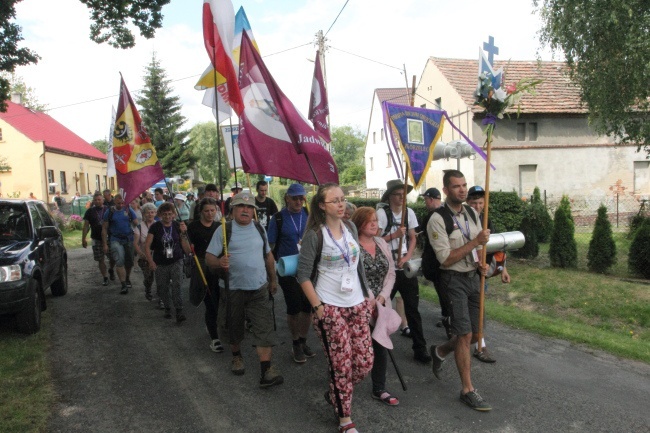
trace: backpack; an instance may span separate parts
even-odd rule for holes
[[[266,237],[264,229],[260,223],[254,220],[253,222],[255,226],[263,240],[262,256],[264,260],[266,259],[267,237]],[[227,248],[231,240],[232,234],[232,220],[228,220],[225,224],[226,224],[226,246]],[[225,254],[223,250],[219,257],[221,257]],[[221,225],[221,223],[218,223],[217,230]]]
[[[380,237],[382,238],[390,233],[392,227],[397,225],[392,211],[389,206],[385,203],[379,203],[376,210],[383,209],[386,215],[387,219],[387,223]],[[409,220],[408,215],[408,209],[407,211],[405,221],[405,225],[407,234],[409,229],[408,220]],[[406,245],[408,249],[410,240],[408,235],[406,235]],[[390,242],[387,243],[390,245]]]
[[[110,206],[108,215],[107,220],[108,224],[107,229],[107,234],[110,240],[111,233],[110,230],[110,223],[112,220],[113,215],[115,211],[116,210],[114,206]],[[129,217],[130,224],[131,223],[132,223],[134,219],[131,212],[130,213],[130,209],[128,206],[125,208]]]
[[[422,256],[421,268],[424,276],[427,280],[433,281],[436,276],[439,272],[441,265],[437,258],[432,246],[428,239],[428,233]],[[441,215],[445,224],[445,229],[448,236],[450,236],[454,229],[454,222],[450,210],[444,205],[432,211],[427,220],[427,223],[434,213]],[[469,205],[463,204],[464,208],[474,223],[477,223],[474,211]]]

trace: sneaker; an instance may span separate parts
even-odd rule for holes
[[[428,354],[426,352],[425,350],[415,351],[414,354],[414,360],[420,363],[424,364],[428,364],[432,361],[432,357]]]
[[[411,331],[409,327],[407,326],[400,330],[402,336],[409,338],[411,338]]]
[[[128,294],[128,290],[127,286],[123,284],[121,289],[120,294]]]
[[[301,343],[301,348],[303,353],[306,358],[311,358],[315,356],[315,354],[311,349],[306,343]]]
[[[165,311],[164,318],[167,319],[171,319],[172,317],[171,310],[169,309],[165,309]]]
[[[478,411],[489,411],[493,408],[479,395],[476,389],[465,394],[460,393],[460,400],[471,408]]]
[[[126,280],[125,283],[127,288],[132,288],[132,284],[131,284],[130,280]]]
[[[102,284],[102,286],[108,286],[109,282],[109,281],[108,277],[104,277]]]
[[[108,270],[110,279],[112,281],[116,280],[115,279],[115,274],[114,269],[110,269]]]
[[[302,345],[296,344],[295,343],[292,347],[293,358],[294,362],[301,364],[306,362],[306,358],[301,346]]]
[[[477,352],[479,351],[477,350],[474,351],[473,356],[480,361],[486,363],[494,363],[497,361],[491,355],[488,351],[487,348],[483,347],[481,352]]]
[[[263,375],[260,380],[260,388],[265,388],[270,387],[276,385],[282,384],[284,380],[283,378],[275,368],[276,367],[272,365]]]
[[[213,352],[220,353],[224,352],[224,348],[220,340],[221,339],[213,339],[209,347]]]
[[[433,345],[430,348],[430,352],[432,360],[432,370],[435,377],[440,380],[441,379],[440,374],[444,360],[445,359],[442,360],[437,356],[436,351],[436,347],[437,346]]]
[[[243,375],[245,372],[244,362],[242,356],[234,356],[231,362],[232,363],[231,368],[232,373],[239,376]]]
[[[176,315],[176,322],[179,323],[180,323],[186,320],[186,316],[181,312],[177,312]]]

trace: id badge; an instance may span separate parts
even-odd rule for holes
[[[341,286],[341,291],[345,293],[349,293],[353,291],[354,289],[354,272],[350,271],[343,273],[343,276]]]
[[[170,258],[169,259],[173,258],[173,248],[171,247],[166,247],[165,250],[166,258]]]
[[[479,263],[480,261],[477,249],[476,248],[472,250],[472,253],[473,259],[475,263]]]
[[[297,245],[297,249],[299,253],[301,250],[301,242],[298,242]]]

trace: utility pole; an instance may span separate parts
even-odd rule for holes
[[[328,88],[327,79],[326,66],[325,57],[325,53],[329,48],[326,44],[327,39],[324,35],[322,30],[319,30],[316,35],[316,41],[315,45],[317,46],[320,58],[320,62],[323,76],[323,79],[326,91],[326,93]],[[327,116],[327,121],[328,129],[331,131],[330,117],[329,112]],[[331,143],[328,143],[328,150],[331,155]]]

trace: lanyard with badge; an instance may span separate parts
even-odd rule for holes
[[[341,252],[343,258],[347,264],[347,271],[343,271],[343,276],[341,284],[341,292],[351,293],[354,289],[353,285],[354,279],[354,275],[356,271],[350,268],[351,260],[348,242],[347,241],[345,228],[341,225],[341,230],[343,237],[343,242],[345,249],[335,240],[328,226],[324,225],[328,234],[331,239]]]
[[[298,237],[298,239],[297,248],[300,253],[302,234],[302,227],[303,217],[302,210],[301,208],[299,219],[299,225],[296,225],[295,221],[291,212],[289,212],[289,215],[295,229],[297,233]]]
[[[455,224],[459,229],[464,237],[469,241],[471,240],[470,235],[470,230],[469,223],[467,215],[463,215],[463,216],[465,220],[465,224],[466,232],[465,232],[457,219],[455,215],[452,215],[452,219],[453,219]],[[472,249],[472,256],[475,263],[479,263],[479,258],[478,253],[476,248]]]
[[[169,227],[169,233],[163,225],[163,235],[162,240],[165,253],[165,257],[170,259],[173,258],[174,243],[172,235],[173,233],[173,225]]]

